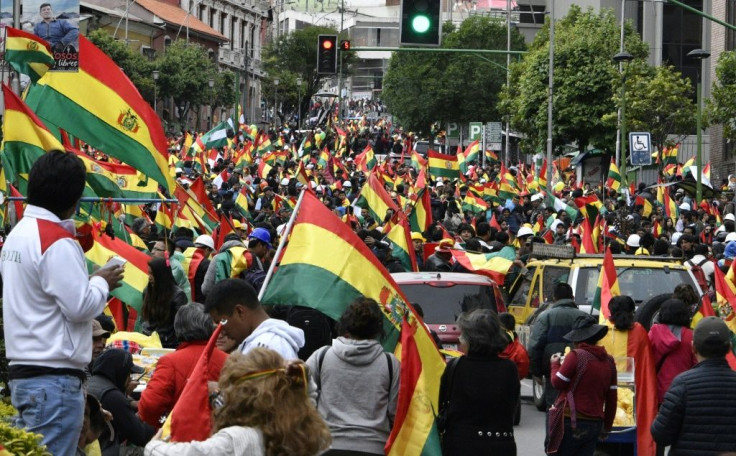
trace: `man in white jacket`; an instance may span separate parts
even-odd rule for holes
[[[39,158],[30,171],[28,183],[28,204],[24,216],[8,236],[0,256],[0,272],[4,281],[3,296],[4,335],[7,353],[12,404],[20,413],[15,425],[43,435],[42,442],[54,456],[75,454],[78,438],[83,424],[85,401],[82,386],[85,379],[84,368],[89,364],[92,354],[92,319],[104,310],[109,291],[118,286],[123,274],[123,266],[104,268],[89,277],[82,247],[76,240],[74,222],[70,219],[83,192],[86,175],[84,164],[73,154],[53,150]]]
[[[205,304],[205,309],[211,316],[214,322],[222,324],[222,331],[229,337],[239,343],[239,352],[246,353],[256,347],[264,347],[276,351],[287,361],[298,358],[298,352],[305,342],[304,333],[301,329],[291,326],[283,320],[270,318],[261,305],[254,289],[247,281],[240,279],[227,279],[215,284],[207,296]]]

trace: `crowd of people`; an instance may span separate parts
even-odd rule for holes
[[[385,226],[417,210],[426,191],[425,224],[411,230],[411,246],[419,270],[471,272],[454,258],[453,250],[490,254],[513,251],[505,286],[524,273],[535,243],[570,245],[579,251],[668,257],[703,270],[702,292],[713,296],[715,267],[727,273],[736,255],[736,209],[727,195],[700,203],[674,185],[655,192],[645,185],[619,193],[602,186],[577,185],[569,170],[558,169],[548,184],[532,166],[508,167],[489,158],[458,171],[457,178],[436,177],[412,148],[413,136],[387,127],[357,128],[342,139],[336,128],[321,144],[336,144],[325,163],[318,148],[297,153],[297,144],[315,140],[317,135],[283,131],[269,139],[291,152],[265,170],[262,160],[242,161],[233,147],[203,170],[183,152],[172,149],[183,160],[174,171],[179,185],[186,188],[201,178],[208,202],[224,221],[212,232],[186,226],[160,228],[153,222],[161,205],[149,204],[129,228],[150,258],[139,327],[145,335],[157,333],[163,347],[174,351],[162,357],[140,398],[134,392],[140,370],[132,360],[133,345],[108,345],[104,342],[116,329],[103,314],[109,293],[121,284],[123,267],[103,267],[88,276],[83,249],[75,240],[72,220],[85,183],[84,165],[74,155],[51,151],[37,161],[29,174],[28,203],[24,216],[9,234],[2,248],[3,312],[12,402],[19,413],[16,425],[40,433],[52,454],[85,454],[94,446],[105,456],[145,447],[145,454],[382,455],[395,419],[400,379],[400,363],[382,348],[383,316],[376,302],[365,297],[348,304],[333,331],[334,340],[309,341],[303,329],[270,315],[257,298],[301,191],[310,191],[350,227],[391,273],[411,270],[394,255],[395,244],[384,235]],[[692,305],[701,299],[694,288],[674,290],[649,332],[634,320],[635,302],[626,295],[610,300],[610,320],[602,324],[576,307],[572,287],[562,282],[555,287],[551,305],[535,319],[527,352],[517,339],[513,316],[486,309],[470,309],[458,317],[461,356],[449,362],[441,381],[438,416],[444,454],[517,454],[513,427],[518,417],[520,382],[528,370],[545,385],[548,420],[546,450],[561,455],[592,455],[600,438],[610,433],[616,408],[617,364],[622,339],[635,347],[622,353],[635,359],[638,395],[653,394],[655,409],[637,408],[638,455],[651,455],[669,445],[676,454],[718,455],[736,448],[736,418],[724,417],[721,409],[736,410],[736,376],[727,363],[732,334],[721,318],[705,318],[691,331]],[[208,376],[214,426],[208,439],[197,442],[169,442],[161,430],[217,325],[220,329]],[[377,175],[389,210],[379,215],[362,194],[368,180]],[[367,152],[386,156],[373,166]]]

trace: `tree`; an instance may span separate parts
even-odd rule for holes
[[[717,81],[713,84],[711,91],[711,99],[707,101],[706,111],[710,122],[723,125],[723,136],[730,142],[736,140],[736,54],[733,50],[721,54],[716,66],[716,77]]]
[[[572,6],[567,16],[556,22],[555,33],[553,123],[553,144],[559,147],[575,142],[579,151],[585,151],[589,145],[610,151],[615,143],[615,129],[604,123],[603,117],[617,109],[614,103],[614,90],[620,82],[621,77],[612,58],[619,50],[619,23],[613,11],[604,9],[599,14],[590,9],[584,12],[577,6]],[[512,65],[510,88],[506,87],[502,95],[501,111],[511,117],[511,127],[527,136],[524,145],[529,152],[545,147],[547,132],[547,115],[549,52],[549,19],[537,35],[528,53],[520,63]],[[625,27],[625,48],[635,59],[644,60],[648,53],[648,48],[628,22]]]
[[[160,71],[157,83],[159,98],[172,97],[178,110],[180,119],[186,118],[186,114],[192,106],[210,105],[212,99],[216,99],[219,87],[216,83],[214,90],[209,88],[208,82],[211,77],[217,81],[217,69],[215,63],[209,58],[206,49],[198,44],[188,43],[184,40],[176,40],[166,48],[164,55],[156,60],[156,68]]]
[[[436,121],[444,123],[450,121],[462,122],[499,120],[501,116],[497,108],[501,87],[506,78],[506,56],[502,54],[473,54],[441,52],[394,52],[384,77],[382,97],[391,113],[397,116],[405,128],[424,134],[429,133],[432,124]],[[443,47],[453,49],[492,49],[505,50],[507,37],[505,22],[497,19],[481,16],[472,16],[464,21],[458,29],[449,24],[443,27]],[[512,29],[511,50],[525,50],[524,39],[517,29]]]
[[[311,26],[301,30],[297,30],[285,35],[281,35],[277,41],[264,49],[263,56],[263,66],[268,76],[264,80],[262,86],[262,96],[268,100],[274,100],[274,96],[278,95],[279,105],[284,106],[279,115],[283,121],[289,111],[293,113],[299,111],[297,106],[299,93],[296,81],[299,77],[303,81],[301,91],[302,113],[307,113],[311,97],[319,91],[325,82],[334,76],[317,74],[317,51],[319,35],[339,35],[335,28]],[[356,58],[351,52],[345,52],[342,58],[342,68],[338,64],[338,72],[342,71],[343,81],[348,76],[350,67]],[[279,86],[274,85],[274,79],[279,79]],[[346,35],[337,39],[348,39]]]
[[[690,79],[682,77],[681,73],[671,66],[651,67],[644,62],[632,62],[627,70],[626,87],[626,103],[625,112],[628,131],[647,131],[651,133],[652,143],[661,151],[667,145],[667,136],[671,134],[688,134],[695,126],[696,108],[691,98],[692,90]],[[617,114],[614,112],[604,117],[604,122],[613,128],[617,126]],[[614,98],[616,109],[621,105],[620,90],[614,90]]]

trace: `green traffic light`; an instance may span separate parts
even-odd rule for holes
[[[428,17],[424,15],[418,15],[412,18],[411,25],[412,29],[417,33],[424,33],[428,31],[430,27],[430,21]]]

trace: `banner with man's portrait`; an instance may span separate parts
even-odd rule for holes
[[[49,71],[78,71],[79,59],[79,34],[80,0],[23,0],[23,12],[21,16],[21,28],[25,31],[35,34],[49,43],[51,47],[55,62]]]

